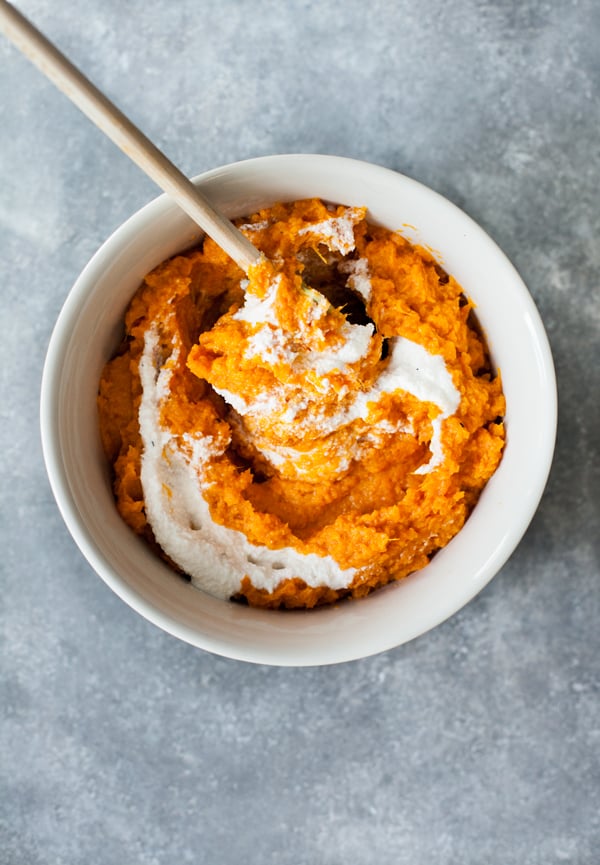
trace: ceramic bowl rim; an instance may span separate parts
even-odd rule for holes
[[[431,629],[462,607],[490,581],[515,549],[526,530],[539,504],[551,466],[555,442],[557,409],[555,374],[549,345],[541,319],[529,292],[511,263],[484,231],[459,208],[429,188],[390,169],[341,157],[306,154],[285,154],[240,161],[197,175],[194,182],[204,187],[266,171],[273,165],[277,171],[293,170],[295,165],[307,170],[361,172],[373,183],[396,183],[423,197],[470,231],[499,267],[504,267],[511,276],[531,332],[540,369],[540,386],[544,388],[544,436],[538,452],[534,455],[535,469],[526,492],[527,501],[518,521],[490,556],[475,578],[466,582],[450,598],[437,606],[425,628],[422,621],[413,628],[407,625],[400,634],[380,636],[355,647],[348,644],[315,654],[298,650],[288,653],[264,646],[241,645],[234,640],[209,638],[188,624],[178,621],[129,584],[126,577],[107,564],[104,554],[79,512],[61,450],[58,409],[60,388],[66,356],[82,307],[113,256],[153,221],[162,219],[177,206],[165,195],[159,196],[140,209],[114,231],[89,261],[66,298],[52,334],[43,371],[40,408],[43,454],[51,487],[66,525],[86,559],[107,584],[128,604],[159,627],[196,646],[236,659],[270,664],[295,666],[336,663],[375,654],[403,643]],[[294,616],[287,612],[266,612],[267,616]],[[299,615],[310,616],[318,614],[311,612]],[[345,603],[362,604],[366,601]]]

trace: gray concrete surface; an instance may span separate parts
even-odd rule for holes
[[[8,44],[0,39],[1,459],[0,864],[52,863],[256,863],[528,865],[600,863],[599,353],[600,307],[600,5],[595,1],[494,0],[333,2],[102,0],[21,0],[19,5],[189,173],[259,154],[300,151],[344,154],[383,164],[429,184],[471,213],[506,251],[527,282],[545,321],[553,349],[560,388],[560,426],[555,464],[539,511],[516,553],[485,591],[450,621],[410,644],[369,660],[321,669],[282,670],[248,666],[200,652],[158,631],[119,601],[85,563],[64,527],[48,486],[38,440],[39,379],[51,328],[70,286],[94,250],[122,220],[155,195],[155,188]]]

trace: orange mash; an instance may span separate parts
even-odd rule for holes
[[[310,200],[276,205],[237,223],[266,256],[247,277],[208,237],[198,248],[164,262],[147,276],[127,309],[123,345],[102,372],[98,400],[103,447],[113,469],[116,504],[125,521],[177,569],[204,590],[221,597],[273,608],[311,607],[346,597],[358,597],[422,568],[460,530],[500,460],[504,443],[504,397],[469,302],[456,282],[425,249],[413,246],[398,233],[368,223],[363,210]]]

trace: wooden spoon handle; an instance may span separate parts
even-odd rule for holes
[[[217,211],[186,176],[98,89],[42,34],[6,0],[0,0],[0,30],[99,128],[161,188],[171,196],[179,205],[245,272],[260,256],[259,251],[224,215]]]

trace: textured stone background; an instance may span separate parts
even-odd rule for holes
[[[89,568],[65,530],[46,481],[38,435],[38,384],[50,331],[70,286],[95,249],[121,221],[156,194],[156,189],[7,43],[0,40],[0,283],[2,310],[0,430],[2,555],[0,715],[0,863],[257,863],[529,865],[600,862],[599,391],[600,271],[600,5],[595,1],[492,0],[332,2],[112,0],[23,0],[19,5],[189,173],[254,155],[297,151],[337,153],[384,164],[421,180],[460,205],[484,226],[517,265],[536,300],[552,342],[560,389],[560,426],[555,464],[540,509],[516,554],[484,592],[450,621],[409,645],[365,661],[321,669],[270,669],[235,663],[198,651],[158,631],[119,601]]]

